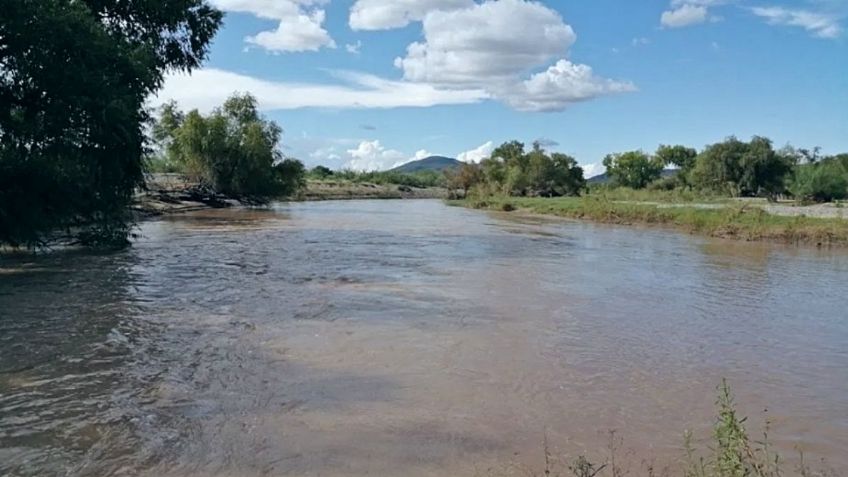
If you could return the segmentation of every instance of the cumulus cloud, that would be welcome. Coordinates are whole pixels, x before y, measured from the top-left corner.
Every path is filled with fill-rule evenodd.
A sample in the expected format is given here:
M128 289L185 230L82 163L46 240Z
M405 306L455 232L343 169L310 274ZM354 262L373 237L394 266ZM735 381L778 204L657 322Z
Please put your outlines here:
M804 10L795 10L782 7L755 7L751 9L754 14L764 19L770 24L774 25L791 26L803 28L814 36L819 38L832 39L839 37L842 32L842 28L837 17L832 15Z
M224 11L246 13L254 15L260 18L279 21L278 27L273 30L259 32L255 35L246 37L245 41L250 44L258 46L274 53L312 51L316 51L323 47L335 48L336 44L327 31L322 27L325 20L325 10L319 6L326 4L329 0L213 0L213 4Z
M473 4L473 0L357 0L352 6L350 11L349 24L353 30L383 30L403 27L415 21L420 21L430 12L439 10L444 11L467 7Z
M608 94L631 92L636 91L636 87L631 83L618 81L597 77L593 72L592 68L586 65L574 64L567 60L561 60L545 71L534 75L529 79L518 85L502 92L499 96L508 104L518 110L525 111L559 111L571 104Z
M460 153L457 157L458 161L469 163L478 163L481 161L490 157L494 148L494 144L491 140L474 149Z
M632 85L603 79L593 75L591 67L574 64L564 58L572 44L576 41L576 34L557 12L540 3L524 0L489 0L463 9L431 12L423 20L424 40L408 45L406 56L395 59L395 65L403 71L404 80L446 88L477 88L485 90L494 98L525 111L559 111L574 102L605 94L633 91ZM557 62L547 70L536 74L525 80L527 72L551 64L552 60Z
M362 141L356 148L347 150L350 160L345 164L345 168L347 168L358 171L375 171L388 169L409 161L402 152L391 149L386 149L378 139L372 141Z
M424 41L408 45L406 57L396 59L396 64L403 72L406 80L451 85L484 84L493 81L509 79L526 70L543 64L556 56L565 55L577 37L570 26L565 24L558 13L538 3L521 0L488 1L462 10L432 12L423 20Z
M247 91L258 97L261 107L267 110L315 107L336 108L394 108L476 103L493 98L523 111L560 111L572 103L602 95L634 91L632 83L609 80L596 75L589 66L572 63L566 56L577 35L556 11L538 2L527 0L484 0L479 3L472 0L357 0L352 9L352 16L365 29L365 12L373 18L402 18L404 22L422 19L423 40L408 45L406 56L395 59L395 65L402 71L403 80L394 80L363 73L333 72L339 81L334 84L274 82L214 68L201 69L190 76L179 73L169 75L163 89L154 102L175 99L185 106L208 110L219 104L234 91ZM273 51L300 51L336 45L323 29L324 10L320 8L330 0L213 0L220 8L280 20L281 29L260 33L247 40ZM361 43L345 45L350 53L358 53ZM299 22L298 28L285 28L284 22ZM375 20L368 28L381 24ZM396 24L386 20L382 25Z
M261 110L285 110L314 107L319 108L371 108L426 107L449 104L466 104L478 102L488 98L488 94L481 90L460 89L450 90L439 89L431 85L388 80L362 73L344 72L334 72L343 84L307 84L270 81L215 68L205 68L189 74L175 73L168 75L163 88L151 102L154 107L174 99L184 108L197 109L207 112L218 106L235 91L249 92L257 97Z

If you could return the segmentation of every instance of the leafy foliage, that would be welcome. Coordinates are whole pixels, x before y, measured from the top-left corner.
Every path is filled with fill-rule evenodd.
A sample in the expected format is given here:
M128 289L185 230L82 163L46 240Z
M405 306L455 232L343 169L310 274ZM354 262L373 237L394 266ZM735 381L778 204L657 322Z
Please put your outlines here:
M635 189L642 189L652 182L660 178L665 164L663 160L659 158L650 156L641 151L632 151L624 153L614 154L607 155L602 164L607 168L608 173L618 185Z
M248 94L235 94L207 117L195 110L183 115L173 104L167 104L161 109L160 116L152 131L161 151L169 163L177 165L192 179L210 187L218 192L235 197L248 197L259 200L275 197L291 195L304 185L306 171L299 161L283 158L278 147L283 130L275 123L260 116L255 98Z
M833 157L814 163L798 166L789 185L789 190L798 200L807 201L826 202L836 200L842 200L848 198L848 171L839 158Z
M583 175L583 169L579 167L575 159L565 154L557 153L548 154L537 142L531 151L525 152L524 144L517 141L512 141L503 144L494 150L490 158L484 160L478 165L468 165L479 170L475 175L467 171L466 176L477 181L473 186L477 186L484 193L494 193L515 196L540 196L551 197L577 195L585 188L586 182Z
M32 246L44 242L53 231L62 228L74 234L80 241L93 244L125 244L131 225L126 209L136 188L143 184L144 125L148 118L144 108L145 99L161 85L166 70L189 70L198 66L207 54L207 46L220 25L222 14L201 0L165 0L154 2L132 2L100 0L7 0L0 12L0 242Z
M733 137L722 142L709 146L698 156L690 177L691 184L704 189L718 191L734 196L764 196L773 197L785 191L785 179L792 171L795 164L795 158L788 154L774 152L770 139L756 136L749 142L743 142Z

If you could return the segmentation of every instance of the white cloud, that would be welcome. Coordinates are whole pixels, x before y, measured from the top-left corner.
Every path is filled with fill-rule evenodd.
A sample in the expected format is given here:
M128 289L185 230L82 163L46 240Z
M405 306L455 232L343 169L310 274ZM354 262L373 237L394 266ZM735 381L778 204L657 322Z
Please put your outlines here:
M392 1L360 0L354 7L377 9L380 5L392 11L400 7L410 19L423 15L424 40L408 45L406 57L395 59L395 63L403 72L403 80L391 80L364 73L333 72L339 81L334 84L274 82L215 68L201 69L190 76L180 73L171 74L154 102L175 99L186 107L209 111L235 91L251 92L259 99L261 109L272 110L318 107L329 108L393 108L475 103L494 98L523 111L560 111L572 103L602 95L634 91L632 83L609 80L595 75L589 66L577 64L565 59L577 36L557 12L538 2L526 0L484 0L480 3L451 0L413 2L409 0ZM252 13L263 18L288 18L309 11L312 19L323 21L324 12L318 8L330 0L214 0L221 8ZM320 34L311 36L296 29L286 32L282 30L254 36L253 41L271 49L291 51L298 47L295 38L308 39L314 45L321 44ZM345 45L351 53L359 52L360 43ZM422 12L425 4L430 8L445 7L454 9Z
M708 18L708 11L707 6L690 4L684 4L674 9L663 12L661 16L661 26L669 28L678 28L706 22Z
M576 38L574 31L557 12L540 3L524 0L488 0L460 10L430 12L423 20L424 41L408 45L406 56L395 60L395 65L402 70L407 81L447 88L478 88L486 90L493 97L523 110L536 111L560 111L570 103L604 94L633 91L632 85L605 80L591 74L591 68L562 59L549 69L524 80L528 72L565 57Z
M661 25L665 28L678 28L703 23L709 21L714 22L721 21L722 17L710 14L710 10L714 7L736 2L740 0L672 0L669 9L662 13L661 18Z
M636 91L636 87L632 83L616 81L597 77L589 66L571 63L567 60L560 60L546 71L536 74L516 87L503 91L499 96L508 104L518 110L525 111L559 111L573 103L583 101L603 95Z
M416 151L415 155L411 159L411 161L417 160L421 160L435 155L425 149L421 149L421 150Z
M603 164L597 163L591 163L593 164L581 165L584 172L584 178L588 179L602 174L606 172L606 168Z
M557 12L538 3L521 0L488 1L462 10L431 12L423 21L424 42L412 43L407 49L407 56L396 59L396 66L402 69L406 80L448 85L479 85L499 80L508 80L525 71L545 63L554 57L565 55L577 37L570 26L565 24Z
M413 161L424 159L435 155L425 149L418 150L411 158L400 151L385 148L379 140L367 141L360 142L356 148L346 150L350 160L343 164L343 169L350 169L360 171L374 171L391 169Z
M316 51L323 47L335 48L336 44L327 31L322 27L325 20L325 10L319 7L330 0L212 0L215 6L225 11L234 12L249 13L264 19L270 19L279 21L279 25L275 30L263 31L255 35L246 37L246 42L276 53L289 52Z
M494 148L494 144L491 140L476 148L459 154L457 157L458 161L469 163L478 163L484 159L489 158Z
M349 25L354 30L383 30L403 27L415 21L420 21L430 12L441 10L450 10L467 7L473 4L473 0L357 0L350 9Z
M832 39L839 37L842 33L842 29L837 17L823 13L819 13L803 10L793 10L780 7L755 7L751 9L754 14L764 19L770 24L775 25L792 26L804 28L814 36L819 38Z
M170 100L176 100L183 108L196 109L207 112L218 106L235 91L248 92L256 96L262 110L285 110L314 107L319 108L371 108L428 107L437 105L476 103L489 97L483 90L443 90L430 85L388 80L367 74L348 72L335 72L344 83L338 85L273 82L214 68L204 68L191 74L175 73L168 75L163 88L151 101L154 107Z
M391 149L387 149L381 144L379 140L363 141L354 149L346 150L351 159L346 163L344 167L350 169L360 171L370 171L383 170L398 166L409 161L403 153L399 151Z

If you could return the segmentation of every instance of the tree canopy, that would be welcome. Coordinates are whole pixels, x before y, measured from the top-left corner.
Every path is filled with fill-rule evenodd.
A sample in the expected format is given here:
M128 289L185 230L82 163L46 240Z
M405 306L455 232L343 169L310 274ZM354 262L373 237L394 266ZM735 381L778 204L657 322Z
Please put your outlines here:
M523 143L516 141L512 141L503 144L493 151L490 158L484 160L478 165L466 165L454 177L454 187L467 191L473 187L478 187L485 192L521 196L555 196L578 195L586 184L582 169L574 158L562 153L548 153L537 142L528 153Z
M161 154L165 155L168 163L172 163L191 178L221 193L237 197L249 197L259 200L290 195L302 187L305 176L305 169L299 161L283 158L279 148L282 130L275 122L263 118L259 113L256 98L248 94L234 94L209 115L203 115L196 110L184 114L172 103L163 106L153 128L153 133Z
M131 2L111 0L7 0L0 11L0 241L14 245L37 245L56 229L64 229L85 243L125 243L131 225L126 208L135 190L143 183L143 159L146 141L144 129L148 117L143 104L161 85L167 70L192 70L204 61L209 43L220 25L222 14L202 0L162 0L154 2Z
M763 195L771 197L784 192L786 179L792 171L796 161L791 155L776 152L773 148L771 140L756 135L750 142L743 142L733 136L722 142L708 146L697 158L689 180L697 187L737 196L754 196Z
M635 189L640 189L645 187L652 182L660 178L665 165L663 160L656 157L652 157L641 151L632 151L628 152L607 155L602 163L607 169L608 173L615 183L621 186L628 187Z

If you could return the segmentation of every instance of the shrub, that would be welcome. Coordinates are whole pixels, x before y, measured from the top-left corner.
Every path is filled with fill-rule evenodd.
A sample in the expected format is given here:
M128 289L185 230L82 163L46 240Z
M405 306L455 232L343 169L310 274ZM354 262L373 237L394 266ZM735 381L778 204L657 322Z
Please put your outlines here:
M842 200L848 198L848 172L839 160L829 159L818 163L802 165L797 168L788 188L790 192L796 199L804 201L828 202L836 200Z

